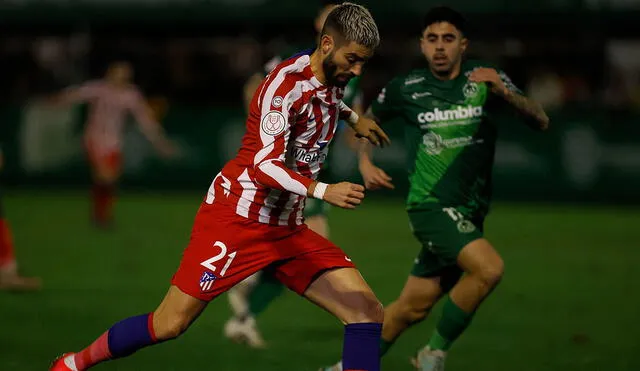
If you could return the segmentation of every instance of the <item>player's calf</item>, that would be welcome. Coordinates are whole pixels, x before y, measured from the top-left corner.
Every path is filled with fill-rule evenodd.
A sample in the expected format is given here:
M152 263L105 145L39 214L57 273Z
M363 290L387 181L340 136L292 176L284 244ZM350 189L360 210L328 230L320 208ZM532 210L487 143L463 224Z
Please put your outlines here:
M383 307L357 270L353 268L343 268L326 272L315 281L304 294L309 299L333 314L345 324L344 334L342 366L344 370L380 371L379 345L384 315Z
M49 370L56 371L81 371L86 370L98 364L109 360L126 357L145 347L175 338L184 332L197 317L205 307L206 303L185 294L178 289L172 286L164 300L155 312L128 318L115 324L85 349L77 353L71 353L55 361Z

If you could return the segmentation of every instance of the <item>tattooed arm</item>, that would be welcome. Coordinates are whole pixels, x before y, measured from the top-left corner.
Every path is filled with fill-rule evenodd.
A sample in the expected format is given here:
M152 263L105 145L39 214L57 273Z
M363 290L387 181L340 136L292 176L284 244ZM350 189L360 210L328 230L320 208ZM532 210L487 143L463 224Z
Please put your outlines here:
M509 87L505 83L502 76L494 68L478 68L469 76L469 80L475 82L484 82L489 85L493 93L501 97L521 114L525 119L527 124L534 129L545 130L549 127L549 118L539 103L519 93L515 87L506 79L509 83Z
M537 129L544 130L548 129L549 125L549 118L540 104L537 102L512 90L506 88L497 94L503 98L503 99L511 105L527 119L527 124L532 127Z

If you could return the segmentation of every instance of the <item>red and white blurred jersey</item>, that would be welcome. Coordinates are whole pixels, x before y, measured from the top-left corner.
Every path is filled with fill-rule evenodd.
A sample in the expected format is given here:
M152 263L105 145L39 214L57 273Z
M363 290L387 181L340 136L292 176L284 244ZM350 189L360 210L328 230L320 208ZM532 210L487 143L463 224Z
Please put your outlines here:
M237 214L256 221L273 225L299 225L303 223L302 215L308 187L317 177L327 156L328 146L334 136L339 120L348 118L352 112L342 101L343 88L323 86L311 71L309 54L283 61L268 75L254 94L241 147L236 157L227 163L211 184L206 201L226 204L235 209Z
M85 142L94 153L107 153L120 151L122 144L123 130L129 112L134 116L143 131L150 131L156 123L149 115L143 96L135 86L117 87L100 80L94 80L77 87L66 89L63 100L67 103L87 102L89 106L88 120L85 132Z

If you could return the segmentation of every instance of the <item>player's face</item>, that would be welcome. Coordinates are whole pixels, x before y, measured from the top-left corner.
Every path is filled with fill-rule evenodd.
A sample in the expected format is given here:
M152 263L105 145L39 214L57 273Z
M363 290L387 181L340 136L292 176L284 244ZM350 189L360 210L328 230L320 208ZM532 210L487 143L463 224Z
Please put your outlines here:
M132 78L133 74L132 68L129 63L124 62L120 62L114 64L110 66L107 75L108 79L112 82L118 84L126 84L130 82Z
M325 35L323 38L323 72L327 80L327 85L341 87L346 87L350 80L355 77L361 75L364 64L373 54L373 50L354 42L344 43L340 46L334 43L332 37ZM327 38L332 40L325 40Z
M315 19L314 24L315 29L317 33L320 33L322 30L325 22L328 15L337 5L333 4L325 6L321 9Z
M437 74L443 76L447 76L461 64L462 57L467 47L468 41L455 26L447 22L441 22L437 23L433 23L424 30L421 40L421 49L427 60L432 71Z

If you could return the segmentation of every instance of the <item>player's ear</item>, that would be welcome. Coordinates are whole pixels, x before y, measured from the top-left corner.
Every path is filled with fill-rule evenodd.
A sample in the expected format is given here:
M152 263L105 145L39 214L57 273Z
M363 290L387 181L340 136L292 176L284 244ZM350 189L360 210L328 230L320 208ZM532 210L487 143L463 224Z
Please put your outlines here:
M333 37L327 34L323 34L320 41L320 47L323 54L326 55L330 53L334 49L335 45L335 43Z
M461 49L462 53L466 52L466 50L468 46L468 39L466 37L462 36L461 43Z

